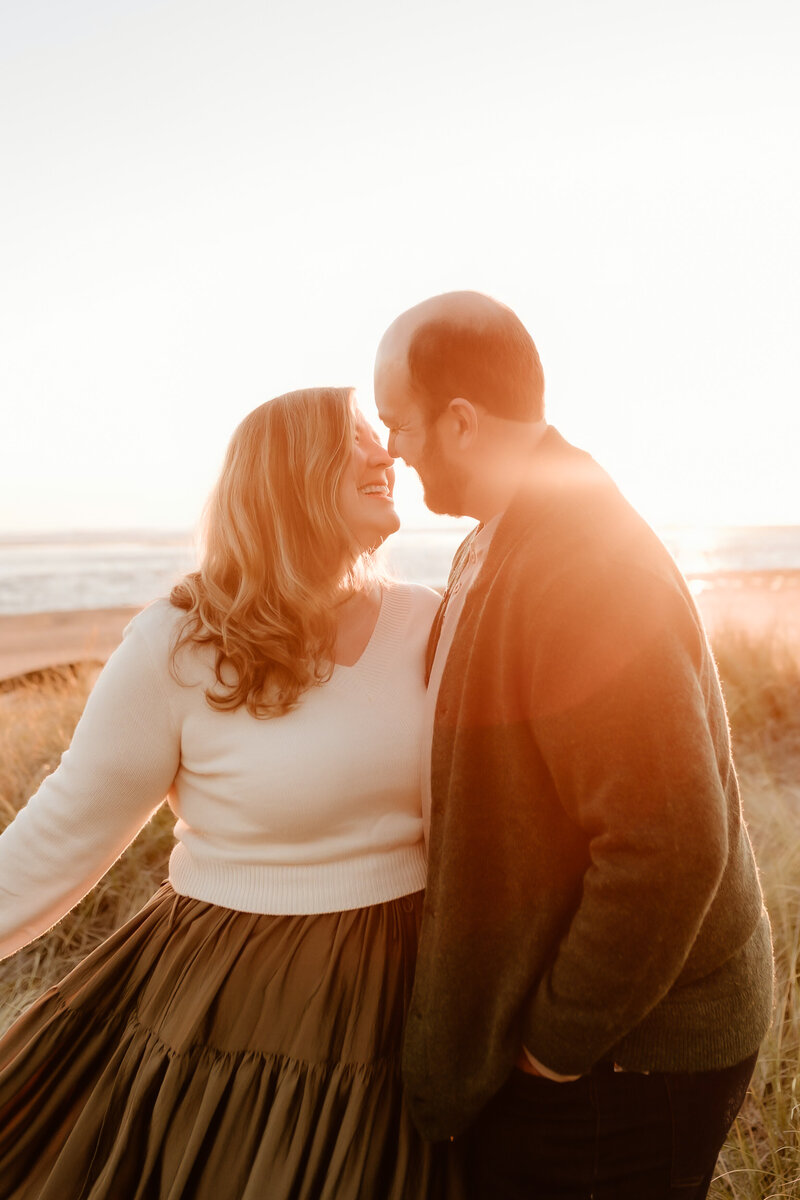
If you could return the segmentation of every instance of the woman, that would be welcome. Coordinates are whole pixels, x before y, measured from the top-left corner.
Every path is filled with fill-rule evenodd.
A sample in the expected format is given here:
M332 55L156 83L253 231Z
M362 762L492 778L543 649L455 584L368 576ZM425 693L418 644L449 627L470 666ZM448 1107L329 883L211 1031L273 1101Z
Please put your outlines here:
M0 1043L0 1179L14 1200L195 1198L201 1200L447 1196L455 1187L446 1150L423 1144L404 1113L397 1058L413 968L425 870L418 781L424 647L439 597L424 588L380 580L368 554L400 524L392 504L393 464L345 389L311 389L280 396L252 412L235 431L209 510L202 567L135 619L100 677L63 762L0 839L0 954L7 955L54 924L103 874L167 794L178 821L168 880L141 912L23 1015Z

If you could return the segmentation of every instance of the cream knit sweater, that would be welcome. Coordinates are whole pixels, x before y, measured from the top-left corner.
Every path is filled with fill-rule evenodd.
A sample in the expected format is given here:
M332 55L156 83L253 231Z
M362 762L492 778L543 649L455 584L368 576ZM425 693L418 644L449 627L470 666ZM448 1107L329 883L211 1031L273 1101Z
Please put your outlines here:
M385 588L375 630L362 656L353 667L336 666L329 681L305 693L296 709L278 718L257 721L243 707L233 712L216 712L205 701L204 688L213 683L210 649L182 651L178 658L179 682L169 672L170 644L183 614L162 599L133 619L99 679L63 761L0 837L0 958L9 955L57 922L102 877L166 796L177 819L168 877L178 894L253 913L306 914L344 910L378 903L422 889L426 878L419 785L425 645L440 597L424 587L395 583Z

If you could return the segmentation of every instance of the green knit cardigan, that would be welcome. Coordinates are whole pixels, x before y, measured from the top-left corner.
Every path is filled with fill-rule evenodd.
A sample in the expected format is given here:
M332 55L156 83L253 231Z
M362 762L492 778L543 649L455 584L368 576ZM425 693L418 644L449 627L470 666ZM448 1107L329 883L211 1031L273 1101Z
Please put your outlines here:
M415 982L402 1058L408 1101L419 1130L432 1140L459 1134L506 1080L522 1045L559 1074L582 1074L599 1062L614 1061L631 1070L700 1071L730 1066L754 1052L768 1028L773 998L770 933L751 846L742 815L725 710L713 658L692 597L667 551L592 459L563 440L551 426L533 456L528 479L499 523L479 578L468 595L441 681L432 753L432 807L429 872ZM453 583L469 538L454 562Z

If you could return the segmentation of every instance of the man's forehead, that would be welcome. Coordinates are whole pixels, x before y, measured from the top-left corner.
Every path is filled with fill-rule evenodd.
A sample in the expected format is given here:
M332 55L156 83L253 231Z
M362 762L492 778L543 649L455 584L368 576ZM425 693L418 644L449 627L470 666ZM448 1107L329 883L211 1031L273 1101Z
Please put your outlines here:
M403 382L408 373L407 358L407 345L402 344L397 338L389 339L385 338L379 346L375 361L374 373L376 381L380 380L388 386Z
M378 346L377 358L378 362L405 361L407 355L409 342L413 334L415 323L414 317L408 312L398 317L386 330Z
M395 403L397 398L401 398L408 392L408 371L404 364L396 360L377 360L375 371L375 378L376 398L380 401Z
M389 416L395 417L399 416L412 417L421 412L423 407L412 388L407 370L387 370L376 373L376 383L375 396L377 409L382 420L386 420Z

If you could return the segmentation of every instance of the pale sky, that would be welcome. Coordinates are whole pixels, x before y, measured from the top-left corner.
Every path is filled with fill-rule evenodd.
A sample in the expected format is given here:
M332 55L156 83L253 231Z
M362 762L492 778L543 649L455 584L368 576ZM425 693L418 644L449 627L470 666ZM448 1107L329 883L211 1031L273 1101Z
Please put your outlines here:
M487 291L514 307L535 338L545 367L549 419L608 468L627 496L654 522L800 523L800 354L800 7L795 0L517 0L405 0L404 4L363 0L4 0L0 13L0 531L193 526L234 426L251 407L291 387L354 384L371 419L372 355L385 326L404 308L431 294L464 286ZM400 472L401 513L414 525L421 515L418 489Z

